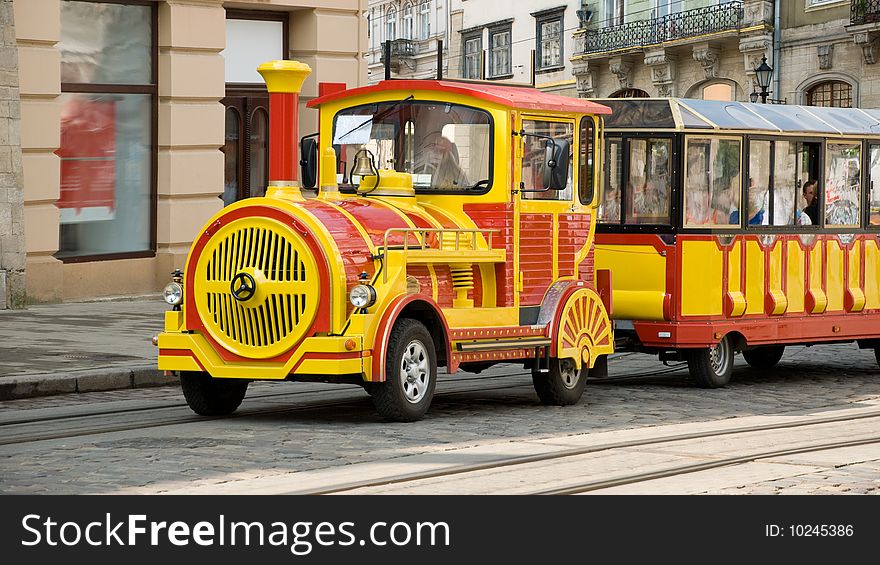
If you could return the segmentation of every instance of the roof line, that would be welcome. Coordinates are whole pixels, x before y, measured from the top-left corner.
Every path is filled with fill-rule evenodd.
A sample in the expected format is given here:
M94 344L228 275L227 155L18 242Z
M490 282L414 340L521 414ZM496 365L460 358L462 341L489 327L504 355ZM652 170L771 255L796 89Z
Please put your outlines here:
M835 130L838 134L843 135L844 133L843 131L835 127L835 126L821 118L821 117L809 110L809 108L805 106L795 105L795 107L800 108L807 113L820 121L825 124L833 130Z

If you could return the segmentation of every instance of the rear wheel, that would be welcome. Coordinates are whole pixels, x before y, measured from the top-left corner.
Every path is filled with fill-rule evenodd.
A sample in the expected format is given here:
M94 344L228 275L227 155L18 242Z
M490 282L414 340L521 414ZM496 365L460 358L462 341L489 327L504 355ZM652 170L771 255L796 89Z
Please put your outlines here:
M375 407L382 417L390 421L409 422L421 419L430 405L434 392L437 376L436 354L432 337L424 325L418 321L410 319L401 319L396 322L389 338L385 369L386 380L382 383L373 383L371 397Z
M206 373L196 372L181 372L181 387L188 405L195 413L205 416L215 416L231 414L238 408L245 396L250 381L235 379L215 379Z
M577 404L583 394L589 370L585 363L579 371L572 359L561 359L551 358L548 372L540 372L533 370L532 375L533 385L538 396L543 404L560 406Z
M877 361L878 365L880 365L880 347L878 347L874 349L876 361Z
M734 351L729 336L724 336L719 343L708 348L695 349L686 351L689 371L692 379L697 386L704 388L718 388L723 387L729 382L732 371Z
M751 349L742 351L743 357L750 366L755 368L764 369L770 368L776 365L781 359L785 350L785 346L761 346Z

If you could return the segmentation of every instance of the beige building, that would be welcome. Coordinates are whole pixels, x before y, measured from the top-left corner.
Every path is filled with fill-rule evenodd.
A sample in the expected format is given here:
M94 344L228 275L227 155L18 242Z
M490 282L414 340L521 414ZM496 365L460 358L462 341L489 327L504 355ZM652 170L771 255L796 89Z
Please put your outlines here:
M362 56L367 42L366 0L77 0L0 0L0 118L5 132L0 138L0 280L20 279L25 277L27 300L34 302L151 292L161 289L173 268L182 267L189 246L201 225L227 201L259 194L265 185L268 148L268 119L265 88L254 69L261 61L289 57L309 64L313 71L303 87L302 104L317 95L320 82L351 87L365 84L368 70ZM23 194L15 189L14 157L4 157L16 133L17 108L7 99L20 92L20 142ZM300 134L312 133L317 127L317 112L302 108ZM27 254L23 277L20 267L14 236Z
M385 78L385 43L391 41L390 68L393 78L408 79L436 78L437 74L437 50L442 44L443 68L444 75L448 72L449 38L447 33L448 28L450 0L369 0L367 15L369 34L366 56L370 83L375 84Z

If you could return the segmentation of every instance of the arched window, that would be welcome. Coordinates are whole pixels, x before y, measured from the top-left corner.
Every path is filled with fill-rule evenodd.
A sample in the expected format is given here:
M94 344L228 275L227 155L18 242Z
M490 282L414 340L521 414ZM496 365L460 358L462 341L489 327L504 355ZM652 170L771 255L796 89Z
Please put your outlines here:
M647 92L643 90L634 88L625 88L615 92L608 97L613 98L648 98L649 96Z
M806 96L806 104L812 106L839 107L851 108L853 104L852 85L846 82L837 80L831 80L816 84L807 91Z
M393 40L397 38L396 23L396 11L394 7L390 7L386 13L386 40L389 41Z
M420 38L424 40L428 38L431 32L430 27L430 8L431 4L430 0L425 0L419 5L420 25Z
M734 101L734 95L733 88L730 84L724 83L716 83L703 86L701 90L701 97L705 100L728 101Z
M403 10L403 14L402 23L403 27L402 31L404 39L413 39L413 26L414 22L413 15L414 17L412 4L407 4Z

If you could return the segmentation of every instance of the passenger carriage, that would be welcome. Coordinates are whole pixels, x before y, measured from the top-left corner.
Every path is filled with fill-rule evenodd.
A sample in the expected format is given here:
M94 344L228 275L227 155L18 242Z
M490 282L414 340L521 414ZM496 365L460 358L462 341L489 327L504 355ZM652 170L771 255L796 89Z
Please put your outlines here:
M611 289L595 274L592 255L598 178L594 155L601 155L602 117L609 109L592 102L542 93L532 88L434 80L387 80L377 85L328 94L308 103L320 111L320 132L302 139L303 179L318 181L318 197L304 199L299 180L296 132L297 93L309 69L298 62L275 62L261 66L270 94L270 181L266 196L233 203L211 218L194 240L184 272L165 291L172 305L159 338L159 369L180 373L188 404L199 414L226 414L238 408L250 380L313 380L362 384L386 419L408 421L422 417L432 399L439 366L478 372L497 362L519 362L532 370L536 390L543 403L572 404L580 399L588 370L613 350L613 336L605 305Z
M612 272L612 311L619 348L660 354L661 359L687 359L692 377L703 387L721 387L730 379L734 353L739 350L752 367L770 367L779 361L786 345L849 342L874 349L880 362L880 153L880 111L675 99L631 99L600 101L614 110L606 121L604 192L598 214L595 267ZM817 206L805 212L804 182L818 179Z

